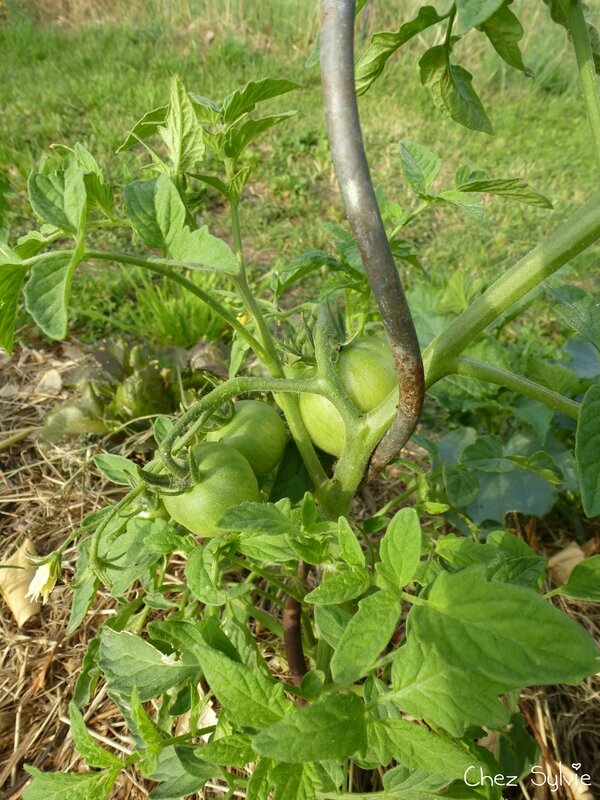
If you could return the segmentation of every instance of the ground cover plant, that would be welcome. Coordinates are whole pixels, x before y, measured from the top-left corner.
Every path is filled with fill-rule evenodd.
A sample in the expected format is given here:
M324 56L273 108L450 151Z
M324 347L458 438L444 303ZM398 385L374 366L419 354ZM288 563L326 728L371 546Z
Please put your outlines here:
M221 99L208 99L174 77L168 98L133 127L119 149L144 148L148 166L116 196L88 148L65 144L28 177L29 201L42 226L2 249L0 342L10 352L21 289L27 310L46 335L59 340L67 334L70 289L76 267L90 261L127 264L173 281L207 305L232 331L229 375L175 420L159 415L153 427L157 455L145 466L107 452L95 460L100 470L130 493L90 518L39 565L35 585L42 594L52 590L65 548L77 538L80 552L69 632L81 624L102 582L121 603L90 644L70 709L73 739L91 771L67 774L32 772L26 796L108 797L122 770L132 766L156 784L151 797L185 797L216 779L226 796L273 797L501 797L505 783L526 777L537 756L519 717L518 692L532 684L577 683L597 670L597 649L584 631L540 594L546 562L501 525L507 509L546 514L563 490L578 494L589 518L600 513L598 322L593 300L575 286L554 280L545 286L575 332L568 364L523 361L527 378L507 369L495 334L526 310L531 293L600 236L599 196L594 195L484 291L457 269L441 287L415 282L405 299L395 263L420 266L406 229L433 208L452 206L479 217L487 193L547 209L550 201L520 178L490 175L474 166L455 165L453 184L444 185L438 154L406 137L399 144L400 167L416 200L407 210L371 187L359 138L352 59L353 4L325 3L320 56L331 146L352 233L336 228L332 243L298 256L280 274L255 275L245 253L239 216L251 170L245 154L266 131L287 123L291 112L262 113L262 102L290 96L297 84L277 77L252 80ZM421 77L438 109L468 128L489 132L491 123L465 69L454 64L454 50L480 27L507 63L521 71L520 26L508 3L457 3L442 14L427 6L396 31L375 35L355 68L358 92L367 91L394 51L429 27L441 26L444 38L421 55ZM425 389L448 408L468 392L469 422L429 447L437 480L398 456L420 417ZM381 509L359 527L350 506L358 488L394 460L415 475L416 504L396 511ZM600 142L600 115L594 75L596 34L586 23L584 5L565 1L550 9L572 37L593 139ZM103 679L136 744L136 753L121 759L89 737L81 713ZM585 560L557 592L584 600L598 600L598 556ZM200 217L205 186L229 207L232 246L209 231ZM281 640L287 661L276 676L247 626L252 618ZM479 430L481 421L500 413L524 422L508 442ZM446 515L463 534L423 535L422 520ZM184 553L188 561L181 584L164 581L172 553ZM97 232L115 225L132 231L111 249L102 248ZM220 275L209 291L186 276L189 270ZM295 287L310 279L319 301L307 301ZM493 753L480 742L490 730L500 734ZM265 593L278 613L265 614L255 602ZM374 776L366 792L357 791L359 771ZM503 386L511 395L488 394L480 383Z

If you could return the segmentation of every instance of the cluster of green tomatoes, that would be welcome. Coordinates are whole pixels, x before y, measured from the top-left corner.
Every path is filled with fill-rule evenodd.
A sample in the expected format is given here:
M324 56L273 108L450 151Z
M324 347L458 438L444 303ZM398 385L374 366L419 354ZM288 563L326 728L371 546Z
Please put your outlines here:
M260 489L261 483L276 471L283 457L288 437L287 425L277 409L263 400L241 400L233 404L233 414L224 425L206 434L204 440L192 447L192 455L196 463L200 480L182 494L163 495L164 506L172 518L192 532L204 537L220 536L223 532L217 524L229 508L247 502L258 502L264 499ZM396 386L396 373L391 355L384 339L377 337L361 337L340 350L336 366L344 387L359 411L365 413L377 407ZM338 457L344 445L345 429L343 419L329 400L316 394L302 394L300 398L300 412L310 438L318 449ZM308 367L303 373L308 376L312 373Z

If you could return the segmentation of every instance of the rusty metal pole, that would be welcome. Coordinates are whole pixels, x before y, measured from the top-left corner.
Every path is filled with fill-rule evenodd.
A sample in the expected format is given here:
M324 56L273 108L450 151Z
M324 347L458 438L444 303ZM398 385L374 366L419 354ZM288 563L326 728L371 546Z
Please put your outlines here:
M395 420L373 453L367 473L367 481L379 473L407 442L415 428L421 411L424 393L423 365L415 328L381 218L371 180L363 143L355 91L353 46L355 0L323 0L320 39L321 76L330 149L346 212L395 360L399 387L399 400Z

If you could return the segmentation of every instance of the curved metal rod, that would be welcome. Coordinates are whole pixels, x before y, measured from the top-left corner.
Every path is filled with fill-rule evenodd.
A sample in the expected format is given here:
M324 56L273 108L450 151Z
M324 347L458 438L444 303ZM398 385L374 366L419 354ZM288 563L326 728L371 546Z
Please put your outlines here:
M389 245L373 189L363 143L355 91L353 49L355 0L323 0L320 39L321 76L330 149L346 212L395 360L399 387L399 400L396 417L391 426L373 453L367 473L367 481L377 475L408 441L417 423L422 408L424 393L423 365L415 329Z

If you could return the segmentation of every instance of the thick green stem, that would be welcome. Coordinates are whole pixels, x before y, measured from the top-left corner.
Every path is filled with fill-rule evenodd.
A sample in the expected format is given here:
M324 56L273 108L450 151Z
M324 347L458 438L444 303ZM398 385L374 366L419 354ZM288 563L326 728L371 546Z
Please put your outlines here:
M598 165L600 169L600 99L592 49L588 29L581 2L572 2L572 0L561 0L560 4L567 21L577 61L578 73L589 124L591 131L595 156Z
M239 320L211 295L203 290L184 276L174 270L178 268L190 268L186 263L163 259L147 259L118 252L108 252L91 250L85 253L85 259L91 259L109 261L140 267L164 276L177 283L200 299L233 328L261 358L266 358L267 354L262 346L250 333Z
M485 362L462 356L458 360L456 371L458 375L484 380L504 387L510 390L537 400L554 410L564 414L577 421L579 416L580 404L535 382L504 369Z
M600 237L600 194L596 194L572 215L571 219L548 236L535 248L504 274L448 327L428 345L423 354L426 388L446 375L456 372L459 354L489 325L495 321L513 305L572 258L583 251Z

